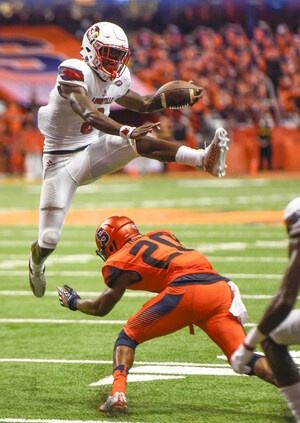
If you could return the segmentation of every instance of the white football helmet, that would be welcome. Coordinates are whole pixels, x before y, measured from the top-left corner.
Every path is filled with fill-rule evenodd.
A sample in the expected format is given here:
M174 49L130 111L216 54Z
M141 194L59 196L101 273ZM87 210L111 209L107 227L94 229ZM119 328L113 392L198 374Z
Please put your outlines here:
M300 197L296 197L291 201L289 202L284 211L284 220L287 227L287 230L290 237L296 236L300 236Z
M83 39L80 53L86 63L105 81L112 80L119 77L124 71L130 56L130 51L128 45L128 40L124 31L118 26L109 22L98 22L90 27L85 33Z

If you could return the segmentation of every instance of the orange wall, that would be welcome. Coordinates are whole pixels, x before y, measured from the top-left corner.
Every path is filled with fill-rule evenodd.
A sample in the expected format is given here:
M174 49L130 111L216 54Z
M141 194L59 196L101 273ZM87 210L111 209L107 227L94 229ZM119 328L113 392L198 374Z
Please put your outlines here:
M259 164L259 146L255 128L247 128L245 129L232 129L230 132L231 141L229 145L230 148L226 160L228 166L227 171L228 175L233 175L247 173L253 174L257 173ZM274 170L295 171L300 171L300 129L292 129L278 126L274 128L272 136L272 167Z

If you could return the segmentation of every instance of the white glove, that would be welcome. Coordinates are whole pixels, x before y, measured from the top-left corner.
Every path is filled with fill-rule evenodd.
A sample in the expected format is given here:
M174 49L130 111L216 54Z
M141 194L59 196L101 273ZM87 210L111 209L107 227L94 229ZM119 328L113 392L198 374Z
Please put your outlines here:
M252 328L246 337L244 341L235 351L232 355L230 359L230 363L233 369L236 373L245 374L249 374L251 370L251 366L247 366L253 355L253 352L257 344L261 343L267 336L260 331L257 326Z
M244 344L241 344L235 351L232 355L230 359L230 363L233 369L236 373L243 374L249 374L251 370L251 367L247 365L251 359L253 355L253 350L251 349L247 349Z

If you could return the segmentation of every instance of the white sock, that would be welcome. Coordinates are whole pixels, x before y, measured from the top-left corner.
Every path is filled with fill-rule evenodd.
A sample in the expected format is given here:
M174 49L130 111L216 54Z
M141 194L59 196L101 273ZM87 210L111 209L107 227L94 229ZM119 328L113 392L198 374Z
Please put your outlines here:
M30 259L29 257L30 262L30 266L33 272L37 274L43 273L42 272L43 270L45 265L44 262L42 264L38 265L33 262L32 257L32 252L30 252Z
M185 146L180 146L176 154L175 158L176 162L182 164L201 168L203 165L204 154L204 150L198 150Z
M297 382L297 383L283 387L279 388L286 401L290 409L296 418L298 423L300 422L300 382Z

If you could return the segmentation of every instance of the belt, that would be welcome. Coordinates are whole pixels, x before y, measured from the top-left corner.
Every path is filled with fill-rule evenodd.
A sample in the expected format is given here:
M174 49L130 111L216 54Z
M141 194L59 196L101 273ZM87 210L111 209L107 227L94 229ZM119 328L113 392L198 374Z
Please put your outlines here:
M231 281L227 278L219 274L205 273L200 273L196 274L189 274L183 275L179 277L170 283L169 286L176 286L197 285L201 284L204 285L213 284L217 282L224 281L228 282Z
M89 146L91 144L87 144L89 145L86 145L74 150L58 150L48 151L44 151L43 154L57 155L61 155L73 153L82 151L83 150Z

